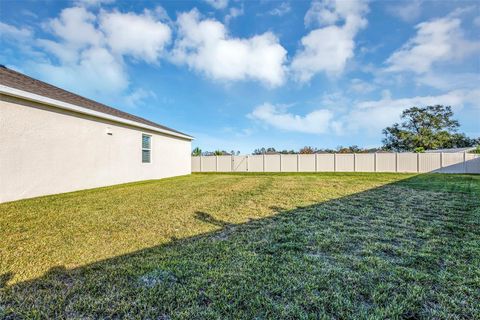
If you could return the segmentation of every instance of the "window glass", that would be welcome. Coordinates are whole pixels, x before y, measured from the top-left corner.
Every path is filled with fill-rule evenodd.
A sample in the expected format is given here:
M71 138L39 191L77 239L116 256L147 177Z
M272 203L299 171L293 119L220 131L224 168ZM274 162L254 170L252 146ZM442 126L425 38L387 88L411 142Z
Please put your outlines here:
M151 136L144 134L142 136L142 163L150 163L151 161Z

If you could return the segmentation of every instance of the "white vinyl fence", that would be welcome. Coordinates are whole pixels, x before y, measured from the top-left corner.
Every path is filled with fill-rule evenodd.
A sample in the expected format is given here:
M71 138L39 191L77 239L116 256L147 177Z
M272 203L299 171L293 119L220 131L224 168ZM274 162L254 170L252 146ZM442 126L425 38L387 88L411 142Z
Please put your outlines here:
M480 155L467 153L370 153L366 154L284 154L221 156L202 156L192 157L192 172L394 172L417 173L433 172L444 173L480 173Z

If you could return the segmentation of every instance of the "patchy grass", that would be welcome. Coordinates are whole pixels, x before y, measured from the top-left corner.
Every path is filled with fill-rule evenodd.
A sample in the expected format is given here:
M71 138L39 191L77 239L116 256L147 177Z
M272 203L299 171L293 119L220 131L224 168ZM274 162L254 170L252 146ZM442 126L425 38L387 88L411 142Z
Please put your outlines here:
M0 204L0 318L148 318L152 319L239 318L480 318L480 176L456 175L338 174L195 174L191 176L110 187Z

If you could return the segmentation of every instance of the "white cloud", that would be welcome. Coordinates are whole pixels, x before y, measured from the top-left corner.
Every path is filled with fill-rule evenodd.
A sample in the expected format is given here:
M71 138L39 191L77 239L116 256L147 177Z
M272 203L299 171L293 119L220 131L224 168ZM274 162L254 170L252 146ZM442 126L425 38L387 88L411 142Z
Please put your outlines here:
M272 86L277 86L283 84L285 77L286 50L280 45L276 36L269 32L246 39L230 37L224 25L218 21L209 19L202 20L198 11L194 9L187 13L180 14L177 21L178 27L178 37L172 51L172 61L178 64L187 64L190 68L204 73L211 78L219 80L238 80L251 79L258 80Z
M58 42L50 40L44 39L40 39L36 41L37 45L42 48L56 56L62 63L74 63L78 60L80 51L76 48L62 42Z
M420 75L415 78L416 85L422 85L429 86L433 88L443 90L466 89L470 89L477 88L480 81L480 74L472 72L459 73L443 72L431 72L424 74Z
M292 62L291 67L297 80L304 82L308 81L316 74L322 72L332 75L341 73L344 69L348 60L354 56L355 43L354 39L358 32L367 25L367 21L364 17L368 11L368 5L363 1L326 0L321 2L317 1L313 2L305 17L305 26L319 25L320 28L313 30L301 39L302 47L295 55ZM335 24L339 22L343 22L341 26Z
M144 103L144 100L150 97L156 97L155 92L145 90L141 88L135 90L131 93L126 96L124 100L125 100L125 105L132 108L136 107Z
M332 25L340 21L344 21L349 28L357 28L366 25L366 21L363 16L368 12L368 6L366 1L355 1L333 0L325 0L321 1L313 1L304 18L305 26L325 26Z
M81 48L89 45L93 45L97 46L102 44L103 38L103 34L95 27L94 23L96 20L96 16L82 7L74 7L70 8L67 8L62 11L59 18L52 19L48 25L55 35L56 35L66 42L68 45Z
M452 106L453 110L458 110L467 104L472 104L477 107L480 100L480 90L455 90L439 95L419 96L407 98L393 99L387 94L379 100L364 101L356 103L353 109L348 113L340 118L343 129L347 132L354 133L361 130L374 133L378 133L384 128L398 121L403 110L415 106L422 106L435 105L439 104Z
M470 105L480 110L480 88L470 90L453 90L440 95L418 96L405 98L393 99L389 91L385 91L380 99L364 101L350 101L351 109L346 109L341 105L336 106L327 102L321 104L329 105L328 109L321 107L303 116L290 113L285 106L266 103L257 107L247 116L250 118L279 129L304 133L317 134L327 133L341 135L353 135L359 132L376 135L380 134L382 129L399 121L402 111L413 106L424 106L440 104L449 105L455 110L460 110L466 105Z
M18 28L14 26L1 22L0 23L0 37L2 38L7 37L18 40L20 39L24 39L32 37L32 33L33 34L31 30L27 28Z
M261 121L261 122L279 129L290 131L317 134L325 133L330 130L331 121L333 117L333 113L329 110L323 109L316 110L303 116L293 114L286 111L287 107L265 103L255 108L248 116L249 118Z
M213 7L213 8L218 9L225 9L228 5L229 0L203 0L207 3Z
M396 72L405 71L411 71L418 74L429 72L433 64L441 62L451 62L456 60L460 60L466 56L480 49L480 42L466 39L461 28L461 19L454 17L448 16L446 17L433 20L421 23L416 26L417 32L415 36L411 39L401 48L393 53L386 61L388 65L386 71Z
M130 55L138 59L142 59L148 62L153 62L157 61L165 46L170 41L171 31L167 25L155 19L151 13L147 10L143 14L125 13L121 13L117 11L102 13L100 17L100 28L105 33L106 41L114 53L125 55Z
M114 2L116 0L76 0L75 3L80 6L91 7L99 6L103 4L109 4Z
M157 9L153 11L146 10L140 14L101 10L96 15L82 6L63 9L58 18L52 19L46 23L47 30L57 36L57 40L43 39L36 40L35 45L54 55L57 59L32 62L32 69L41 74L43 79L75 92L94 98L100 98L131 106L150 96L144 91L130 87L129 77L125 69L124 58L131 57L151 63L156 63L164 52L165 45L170 41L171 33L170 27L159 20L166 19L165 12Z
M245 13L244 12L243 6L240 8L235 8L233 7L229 9L229 13L226 15L224 20L226 24L229 24L231 20L239 16L241 16Z
M412 22L418 19L420 15L422 8L421 9L422 4L422 0L416 0L408 2L405 1L401 3L396 5L392 5L387 7L387 11L391 14L397 17L406 22Z
M273 9L268 12L269 15L276 16L280 17L285 15L286 14L291 11L291 7L289 2L282 2L279 6Z
M172 21L169 16L167 11L161 6L157 6L153 11L158 20L162 21L170 25L172 24Z
M127 89L129 83L127 75L121 62L106 49L98 47L92 47L83 51L79 54L78 58L70 62L65 61L58 65L46 63L38 63L35 67L42 75L47 82L58 84L67 89L89 96L106 96L118 94Z
M355 78L350 80L350 90L351 90L356 93L362 94L366 94L371 92L375 90L376 86L370 83L357 78Z
M355 44L350 34L346 33L341 27L333 26L314 30L301 39L303 49L295 55L291 65L297 79L303 82L309 81L316 73L323 72L333 75L343 71L348 60L353 57Z

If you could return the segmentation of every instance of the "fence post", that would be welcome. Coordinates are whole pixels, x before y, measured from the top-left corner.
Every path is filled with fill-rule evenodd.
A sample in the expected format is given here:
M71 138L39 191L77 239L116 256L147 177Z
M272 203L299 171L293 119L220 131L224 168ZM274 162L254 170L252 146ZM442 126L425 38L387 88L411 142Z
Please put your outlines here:
M301 155L297 154L297 172L299 172L299 162L300 158L298 157Z
M315 171L316 173L318 169L317 168L317 154L316 153L314 154L315 160Z
M218 172L218 155L215 156L216 162L216 172Z
M280 166L279 171L282 172L282 154L280 153L279 157L280 155Z
M336 166L337 168L336 161L337 163L336 158L336 153L334 153L334 172L338 171L335 169L337 169Z
M353 157L354 167L354 172L358 171L356 169L356 153L353 153Z
M263 153L263 158L262 156L263 165L262 163L263 168L263 172L265 172L265 153Z
M417 159L416 157L417 161L417 173L421 172L420 171L419 164L420 160L419 162L419 157L420 153L417 153Z
M464 166L463 164L464 169L464 173L467 173L466 160L466 152L463 152L463 162Z
M200 167L199 165L200 169L199 167L201 173L202 171L202 155L200 155Z
M395 172L398 173L398 152L395 152Z
M375 152L374 155L374 172L377 172L377 152Z
M234 156L232 153L231 158L231 171L234 172Z
M246 170L248 173L249 169L249 157L250 156L246 155Z
M443 172L443 161L444 155L443 157L443 152L441 152L440 155L440 172L444 173Z

